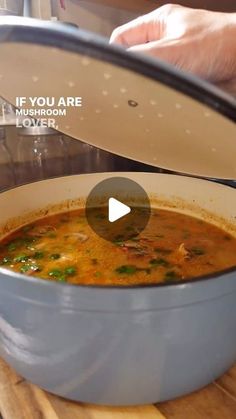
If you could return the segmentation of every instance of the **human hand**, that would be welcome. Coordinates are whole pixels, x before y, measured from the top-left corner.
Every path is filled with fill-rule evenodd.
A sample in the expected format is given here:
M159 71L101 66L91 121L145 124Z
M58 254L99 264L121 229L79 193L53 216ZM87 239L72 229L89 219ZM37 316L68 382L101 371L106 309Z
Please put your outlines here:
M203 10L197 10L175 5L168 4L159 8L148 14L140 17L114 30L111 37L110 42L122 45L130 51L144 53L161 59L170 63L183 70L187 71L214 82L218 82L226 80L236 79L236 14L232 13L226 13L214 12Z

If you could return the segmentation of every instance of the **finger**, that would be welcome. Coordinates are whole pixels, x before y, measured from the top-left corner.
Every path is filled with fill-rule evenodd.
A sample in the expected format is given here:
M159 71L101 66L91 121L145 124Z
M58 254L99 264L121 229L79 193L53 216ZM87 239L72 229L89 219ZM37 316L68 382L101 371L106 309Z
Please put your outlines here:
M162 40L150 42L150 43L138 45L128 48L128 51L145 54L162 60L171 64L184 71L197 75L197 76L214 82L219 81L219 74L222 80L222 71L220 71L214 51L214 49L208 49L204 50L202 47L202 42L194 43L182 40L162 39ZM233 91L232 86L231 89Z
M158 18L157 10L154 17L153 11L146 15L139 17L136 19L115 29L112 34L110 39L110 43L116 43L128 47L132 46L146 43L154 40L158 40L160 37L160 26L161 24Z
M181 49L178 40L167 40L163 39L158 41L149 42L145 44L136 45L128 48L128 51L139 53L143 53L143 54L155 57L168 62L174 65L175 65L180 61L181 55Z

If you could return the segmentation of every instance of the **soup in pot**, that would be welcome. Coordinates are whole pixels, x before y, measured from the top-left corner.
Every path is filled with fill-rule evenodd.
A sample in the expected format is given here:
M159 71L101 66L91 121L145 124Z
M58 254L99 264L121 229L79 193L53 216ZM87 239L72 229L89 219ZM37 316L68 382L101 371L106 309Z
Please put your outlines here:
M84 209L78 209L66 213L49 216L27 225L4 238L0 244L0 262L1 266L23 274L39 277L46 280L70 283L71 284L119 286L132 286L144 284L169 283L193 278L219 271L236 265L236 239L218 227L196 218L179 213L162 209L152 209L150 220L144 231L139 236L126 240L119 233L113 242L106 241L98 236L92 231L87 222Z

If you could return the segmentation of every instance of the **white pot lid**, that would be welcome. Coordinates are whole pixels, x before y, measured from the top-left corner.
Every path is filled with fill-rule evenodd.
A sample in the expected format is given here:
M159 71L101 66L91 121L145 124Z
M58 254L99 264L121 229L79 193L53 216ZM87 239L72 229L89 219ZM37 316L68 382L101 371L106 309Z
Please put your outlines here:
M60 97L82 97L82 107L67 107L65 115L54 116L58 130L70 136L110 152L155 166L175 171L194 175L226 179L236 179L236 99L204 81L177 70L173 67L157 60L131 54L119 47L109 45L107 40L90 33L62 24L22 18L0 18L0 55L1 59L0 80L0 95L15 105L17 97L54 97L57 102ZM33 109L42 109L39 105Z

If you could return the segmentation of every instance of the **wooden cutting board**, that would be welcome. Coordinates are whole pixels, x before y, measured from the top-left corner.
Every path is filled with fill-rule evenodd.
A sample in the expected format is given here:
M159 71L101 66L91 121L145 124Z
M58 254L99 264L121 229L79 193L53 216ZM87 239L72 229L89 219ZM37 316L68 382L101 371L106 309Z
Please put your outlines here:
M128 408L115 408L76 403L68 401L50 394L29 383L15 373L4 361L0 360L0 411L3 419L236 419L236 366L218 380L212 384L199 391L173 401L153 405Z

